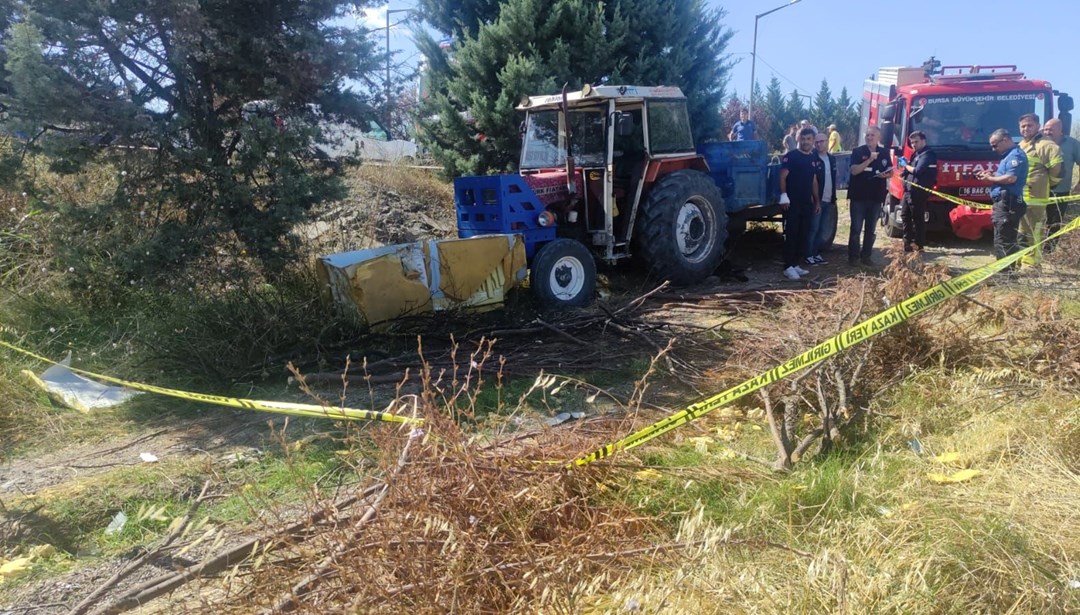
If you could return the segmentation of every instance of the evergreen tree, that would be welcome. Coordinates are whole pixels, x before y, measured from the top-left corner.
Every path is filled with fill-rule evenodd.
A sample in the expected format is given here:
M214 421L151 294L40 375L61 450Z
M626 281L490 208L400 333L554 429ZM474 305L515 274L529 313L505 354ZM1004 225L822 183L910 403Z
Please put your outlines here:
M842 87L840 94L835 103L836 115L836 123L846 149L851 149L858 146L859 125L861 121L861 103L855 103L851 100L846 87Z
M140 264L144 273L169 273L184 259L196 255L215 232L230 232L267 263L285 261L280 239L314 202L343 194L339 179L311 165L310 146L319 133L309 103L320 103L322 110L363 121L372 114L362 97L342 90L345 78L360 80L380 66L373 42L338 18L362 3L315 0L24 0L3 41L12 88L2 96L8 128L27 132L26 148L53 155L55 170L72 169L106 155L125 170L115 200L69 210L73 220L81 215L97 226L124 219L123 211L157 210L162 202L181 203L184 210L159 223L172 230L149 229L144 235L119 238L114 254L131 253L130 267Z
M779 80L774 76L770 81L766 91L764 105L765 112L772 122L768 132L768 141L772 149L783 150L782 142L791 124L798 120L792 118L788 110Z
M799 122L804 119L809 119L809 113L803 103L802 99L797 90L792 90L788 96L786 106L788 117L792 118L792 123Z
M495 21L499 14L500 4L499 0L458 0L454 2L449 2L441 0L419 0L417 7L427 20L436 30L453 36L459 40L476 36L480 27Z
M813 108L810 114L811 122L821 130L825 130L829 124L837 123L837 107L836 103L833 99L831 91L826 80L823 78L820 89L813 100Z
M695 137L699 141L723 137L719 110L731 65L723 54L731 34L721 23L723 11L706 9L702 0L618 0L598 4L581 0L508 0L493 19L489 13L471 18L480 22L473 36L467 22L455 27L462 37L453 47L452 60L446 57L430 37L421 36L417 44L432 64L428 78L432 95L423 109L423 141L451 175L507 170L515 166L520 145L519 125L522 118L514 108L523 96L559 92L564 84L573 91L588 84L675 85L685 92ZM443 28L458 6L457 2L429 0L423 4L429 20Z

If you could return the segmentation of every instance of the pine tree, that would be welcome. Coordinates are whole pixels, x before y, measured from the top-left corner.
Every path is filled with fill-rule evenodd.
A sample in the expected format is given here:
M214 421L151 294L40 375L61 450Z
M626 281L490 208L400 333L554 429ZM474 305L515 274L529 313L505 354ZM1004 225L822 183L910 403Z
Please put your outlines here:
M797 90L792 90L789 94L786 103L786 108L788 116L792 118L792 123L799 122L804 119L808 119L809 112L804 105L802 99Z
M782 142L791 124L798 120L789 113L779 80L775 76L772 77L766 90L764 106L767 115L772 122L768 132L768 141L771 148L783 149Z
M564 85L573 91L587 84L678 85L686 95L695 137L699 142L723 137L720 110L731 64L723 54L731 34L721 23L723 11L706 9L701 0L618 0L599 4L580 0L510 0L501 6L497 18L485 13L472 36L467 22L457 26L463 37L453 46L452 59L445 57L430 37L421 37L417 45L432 61L428 81L433 95L422 110L423 124L422 140L451 175L481 173L511 169L516 165L520 142L519 125L522 118L514 108L523 96L559 92ZM425 14L443 29L457 2L425 1Z
M855 103L851 100L846 87L842 87L840 94L835 103L837 118L835 122L841 134L843 143L850 149L858 145L859 125L861 121L860 112L861 112L860 103Z
M810 114L811 122L821 130L825 130L828 125L836 123L838 119L836 109L836 103L833 99L831 91L828 85L827 80L823 79L820 88L813 101L813 108Z
M6 30L4 44L11 87L2 97L8 127L27 133L26 149L52 155L55 170L70 170L105 156L131 173L122 176L115 200L70 210L100 226L124 219L122 211L156 210L163 200L183 204L183 212L160 224L172 230L167 233L154 228L119 238L112 254L131 253L129 266L164 274L198 253L214 233L231 233L268 264L288 262L281 239L315 202L343 194L340 179L313 164L309 154L319 131L309 103L319 103L322 110L362 120L372 115L361 96L341 89L346 78L360 80L381 66L372 41L339 20L356 3L326 0L24 0L16 22Z

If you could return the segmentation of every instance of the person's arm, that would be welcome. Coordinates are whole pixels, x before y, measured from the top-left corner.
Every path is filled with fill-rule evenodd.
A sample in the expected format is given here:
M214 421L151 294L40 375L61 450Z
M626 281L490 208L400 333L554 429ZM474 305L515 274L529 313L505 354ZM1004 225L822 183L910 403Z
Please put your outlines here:
M831 174L831 184L832 190L830 202L836 205L837 201L837 169L835 156L830 156Z
M873 162L876 158L877 152L870 152L867 158L857 163L852 162L851 173L854 175L864 172Z
M814 174L812 178L812 191L811 195L814 205L814 209L815 213L820 213L821 207L820 190L817 174Z
M910 171L920 183L926 179L931 168L936 168L937 161L935 156L932 152L921 155L915 166L907 165Z
M790 171L787 166L788 161L786 156L782 161L779 177L780 197L779 203L782 210L786 211L790 203L786 188L787 180Z
M1047 167L1049 176L1049 186L1055 186L1060 182L1062 175L1062 170L1063 158L1061 152L1060 147L1053 143L1049 143L1050 147L1047 147L1048 157Z
M976 178L998 185L1010 185L1017 182L1017 177L1014 171L1011 170L1002 175L991 174L989 171L983 171L978 174Z

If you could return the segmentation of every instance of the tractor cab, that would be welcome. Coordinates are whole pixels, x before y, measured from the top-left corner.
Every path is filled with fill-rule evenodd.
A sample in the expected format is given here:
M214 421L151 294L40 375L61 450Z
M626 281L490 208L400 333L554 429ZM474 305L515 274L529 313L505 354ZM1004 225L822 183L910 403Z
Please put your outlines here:
M599 256L610 263L629 256L639 202L662 170L668 172L689 168L707 171L707 165L696 155L684 94L675 87L587 86L578 92L525 98L517 109L526 113L519 169L522 177L544 203L545 207L561 230L560 235L573 238L595 248Z

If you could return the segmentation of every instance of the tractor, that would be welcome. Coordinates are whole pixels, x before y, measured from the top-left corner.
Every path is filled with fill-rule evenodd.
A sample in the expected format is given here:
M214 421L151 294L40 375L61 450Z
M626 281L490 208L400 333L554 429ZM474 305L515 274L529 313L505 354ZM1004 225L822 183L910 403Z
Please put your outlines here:
M518 234L523 236L531 289L541 304L550 308L583 306L592 302L596 284L595 257L611 264L635 255L653 274L679 284L690 284L711 275L723 256L728 222L721 191L709 173L709 166L695 149L685 97L677 87L586 86L579 91L525 98L517 108L526 114L518 175L459 177L454 182L458 232L461 239L493 234Z

